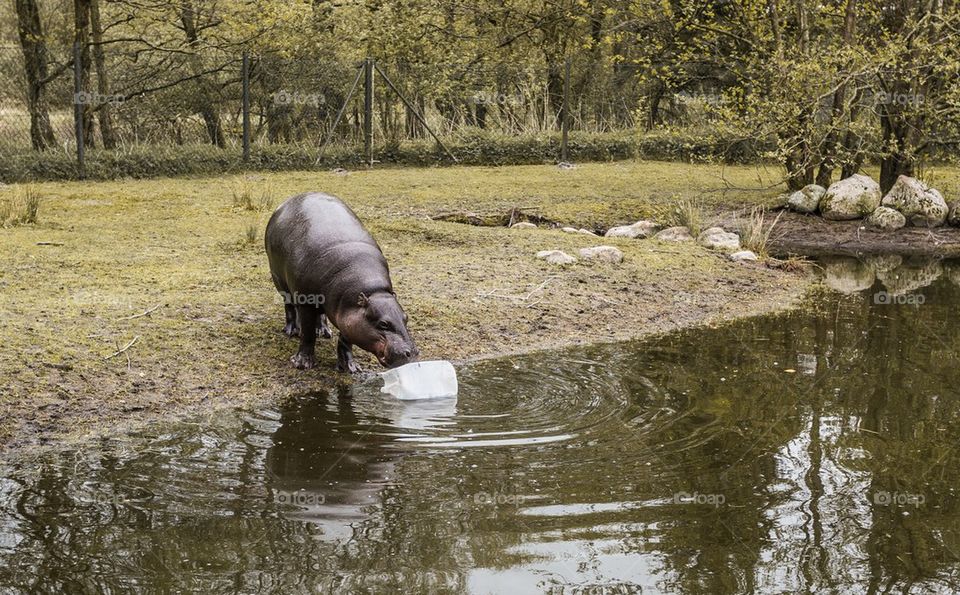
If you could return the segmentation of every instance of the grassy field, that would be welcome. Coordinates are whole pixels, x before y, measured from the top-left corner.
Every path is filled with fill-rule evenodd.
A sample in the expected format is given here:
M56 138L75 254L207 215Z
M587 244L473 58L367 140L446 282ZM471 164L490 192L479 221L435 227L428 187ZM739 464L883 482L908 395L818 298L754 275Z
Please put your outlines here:
M380 242L391 265L395 287L411 319L411 329L425 358L468 359L583 343L626 339L682 326L734 318L791 303L807 284L806 277L765 263L737 264L699 246L666 244L648 240L606 240L544 228L521 230L431 220L428 216L452 212L503 213L519 207L562 224L598 228L648 217L664 221L679 198L700 201L708 213L725 214L776 201L775 172L754 168L625 162L582 165L569 171L550 166L402 169L349 172L293 172L243 177L37 184L31 188L41 198L38 222L0 230L0 443L16 444L93 431L111 432L128 423L189 411L216 411L219 407L260 402L350 381L332 371L335 359L333 342L318 344L318 369L301 373L286 362L297 344L282 335L282 308L271 285L261 243L263 228L272 208L285 197L308 189L334 193L352 205ZM616 244L627 256L621 265L585 263L557 267L533 258L536 251L557 248L571 252L596 244ZM366 369L377 369L372 359L359 358ZM7 186L0 197L17 190Z

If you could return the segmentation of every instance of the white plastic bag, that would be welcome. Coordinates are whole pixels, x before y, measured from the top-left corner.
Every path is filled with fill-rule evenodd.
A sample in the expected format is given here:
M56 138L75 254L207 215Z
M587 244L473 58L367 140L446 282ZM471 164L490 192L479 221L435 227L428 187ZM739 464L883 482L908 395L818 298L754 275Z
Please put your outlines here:
M458 392L458 384L456 372L452 364L445 360L416 362L382 372L384 383L381 392L390 394L401 400L411 400L440 398L456 396Z

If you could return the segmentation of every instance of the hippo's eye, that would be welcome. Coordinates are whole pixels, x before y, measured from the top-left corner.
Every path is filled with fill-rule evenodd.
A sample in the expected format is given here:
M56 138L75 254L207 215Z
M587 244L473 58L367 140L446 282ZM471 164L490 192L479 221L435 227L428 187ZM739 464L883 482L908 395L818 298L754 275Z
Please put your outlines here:
M391 329L391 325L388 321L384 320L380 320L377 324L377 327L382 330L389 330Z

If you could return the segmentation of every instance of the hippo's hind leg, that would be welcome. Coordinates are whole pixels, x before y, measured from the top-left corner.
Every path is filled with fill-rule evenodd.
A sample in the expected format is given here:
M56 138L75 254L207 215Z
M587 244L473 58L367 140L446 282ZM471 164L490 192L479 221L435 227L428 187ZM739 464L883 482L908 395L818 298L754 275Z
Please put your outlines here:
M328 320L325 314L321 312L318 317L318 331L319 335L325 339L332 338L332 333L328 325Z
M319 311L315 306L309 305L296 305L296 317L298 318L300 327L300 345L297 353L290 360L293 366L299 369L309 369L314 367L315 363L316 325Z
M300 330L297 318L296 308L291 304L285 304L285 325L283 331L288 337L294 337L299 336Z
M299 335L300 331L298 323L296 309L293 303L293 296L285 284L275 276L271 275L273 281L284 302L285 324L283 331L288 337L294 337Z
M338 360L336 369L340 372L348 372L352 374L358 373L362 371L359 365L355 362L352 351L352 345L346 342L342 335L338 338L337 351Z

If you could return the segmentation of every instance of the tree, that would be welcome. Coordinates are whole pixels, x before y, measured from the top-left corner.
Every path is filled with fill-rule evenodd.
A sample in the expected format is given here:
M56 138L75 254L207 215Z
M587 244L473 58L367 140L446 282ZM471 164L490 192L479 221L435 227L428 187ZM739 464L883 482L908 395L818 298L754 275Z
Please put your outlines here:
M18 26L18 33L24 59L24 66L27 87L26 92L27 104L30 117L30 135L32 147L36 150L42 151L55 145L55 140L49 114L49 108L46 96L46 87L50 80L48 69L48 50L42 27L37 0L16 0L15 4Z

